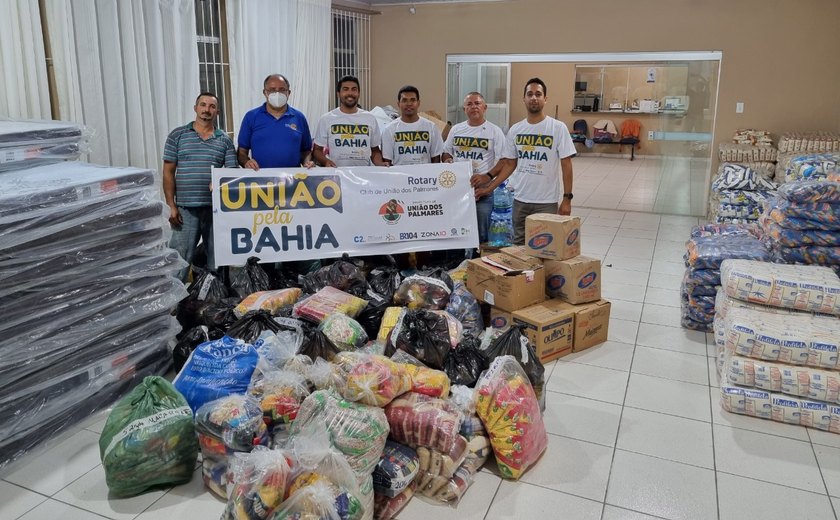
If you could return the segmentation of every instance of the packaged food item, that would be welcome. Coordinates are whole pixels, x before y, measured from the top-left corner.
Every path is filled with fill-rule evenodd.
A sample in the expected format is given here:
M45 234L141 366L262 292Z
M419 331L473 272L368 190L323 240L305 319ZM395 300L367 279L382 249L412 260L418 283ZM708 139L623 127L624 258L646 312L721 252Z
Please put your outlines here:
M390 426L390 436L395 441L413 447L425 447L440 453L449 453L458 435L461 419L461 414L457 407L447 400L437 399L421 394L409 392L392 401L385 409L385 415Z
M450 278L448 283L438 277L428 276L417 274L405 278L400 285L394 295L394 303L405 306L411 309L435 309L440 310L445 309L449 301L452 290L452 283Z
M411 380L403 365L393 362L388 357L354 352L343 352L334 357L334 362L345 375L345 386L343 395L347 400L381 407L387 405L396 397L410 390L411 386Z
M517 325L510 328L494 340L484 352L489 363L501 356L511 356L518 362L527 376L540 404L540 409L544 409L545 405L544 388L545 381L544 376L545 369L528 338L522 332L525 325Z
M334 313L325 317L318 328L341 350L355 350L365 345L368 341L368 337L364 329L358 322L346 315L341 313Z
M478 396L476 411L486 428L500 472L505 478L518 479L529 467L535 463L546 449L548 441L542 417L536 395L518 361L511 356L500 356L491 362L490 368L482 376L476 386Z
M301 403L310 393L306 379L303 375L295 372L283 370L277 370L264 373L259 377L252 380L248 393L259 399L265 423L267 427L272 446L283 446L288 436L288 430L295 419Z
M293 304L300 298L302 291L298 288L289 288L270 291L261 291L252 293L244 298L234 309L237 318L244 316L248 311L259 310L265 310L273 314L282 307Z
M378 495L382 495L392 498L397 496L409 488L419 471L419 459L415 450L407 446L391 441L387 441L382 457L373 472L373 480L374 492Z
M225 511L220 520L265 520L280 506L284 499L284 493L291 475L291 462L285 451L273 450L257 445L251 453L235 453L230 460L230 479L228 499Z
M294 316L306 319L319 324L328 315L336 312L345 314L354 319L364 308L369 303L365 300L329 286L320 290L315 294L304 299L295 304L293 312Z

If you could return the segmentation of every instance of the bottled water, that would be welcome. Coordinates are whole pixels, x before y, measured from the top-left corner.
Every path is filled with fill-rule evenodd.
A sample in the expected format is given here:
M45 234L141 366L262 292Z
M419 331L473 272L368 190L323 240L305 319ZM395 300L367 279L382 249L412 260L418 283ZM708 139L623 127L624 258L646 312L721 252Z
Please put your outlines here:
M507 188L506 181L494 190L494 206L491 215L488 236L488 240L491 246L498 247L505 247L511 245L513 236L512 215L513 195Z

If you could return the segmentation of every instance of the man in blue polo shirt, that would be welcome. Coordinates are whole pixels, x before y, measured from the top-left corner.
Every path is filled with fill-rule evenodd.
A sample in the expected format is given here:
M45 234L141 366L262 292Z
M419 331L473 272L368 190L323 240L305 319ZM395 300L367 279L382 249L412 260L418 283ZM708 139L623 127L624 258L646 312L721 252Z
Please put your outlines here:
M232 141L225 133L214 126L214 121L218 111L218 101L214 93L204 92L197 97L194 109L196 116L194 121L173 130L167 138L163 153L163 187L166 202L170 209L169 220L173 233L168 246L177 251L187 262L191 263L200 238L206 244L208 267L214 269L212 225L211 167L237 167L236 152ZM179 273L180 279L185 281L189 270L189 265Z
M302 113L287 104L291 92L288 80L280 74L272 74L265 79L263 93L266 99L266 103L247 112L243 119L238 136L238 161L241 166L250 169L285 167L312 166L310 159L312 141L307 120Z

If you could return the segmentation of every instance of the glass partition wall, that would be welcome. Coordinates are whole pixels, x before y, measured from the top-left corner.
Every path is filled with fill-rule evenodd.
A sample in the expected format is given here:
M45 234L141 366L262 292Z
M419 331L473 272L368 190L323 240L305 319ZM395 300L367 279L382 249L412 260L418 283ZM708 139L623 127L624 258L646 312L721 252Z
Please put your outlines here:
M593 136L595 126L609 122L617 133L613 140L620 140L622 127L640 126L639 142L632 154L630 146L581 140L576 143L578 154L575 160L575 202L582 207L705 216L713 157L712 147L721 52L647 53L591 53L536 55L451 55L447 57L447 97L448 119L454 123L465 120L460 105L466 92L477 90L488 96L488 119L505 129L526 116L520 91L529 77L542 77L549 89L546 113L563 121L572 131L575 121L587 122L589 139Z

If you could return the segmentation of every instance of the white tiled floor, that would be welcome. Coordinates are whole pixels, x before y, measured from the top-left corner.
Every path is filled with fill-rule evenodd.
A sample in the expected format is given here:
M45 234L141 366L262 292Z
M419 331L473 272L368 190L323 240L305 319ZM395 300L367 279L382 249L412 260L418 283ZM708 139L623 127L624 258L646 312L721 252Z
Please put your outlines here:
M693 519L834 519L840 508L840 436L789 425L729 414L720 410L714 365L710 360L712 336L679 328L678 280L683 268L680 262L685 236L697 219L585 208L574 211L585 219L581 235L584 249L595 246L603 258L604 295L613 300L609 342L551 363L546 368L548 452L519 482L502 481L491 466L482 470L457 509L435 506L415 498L399 517L404 520L532 519L536 518L596 520ZM0 518L6 520L181 519L216 519L225 505L204 490L198 472L189 484L122 500L109 498L98 456L98 435L102 427L101 417L95 417L52 449L22 461L17 470L0 479Z

